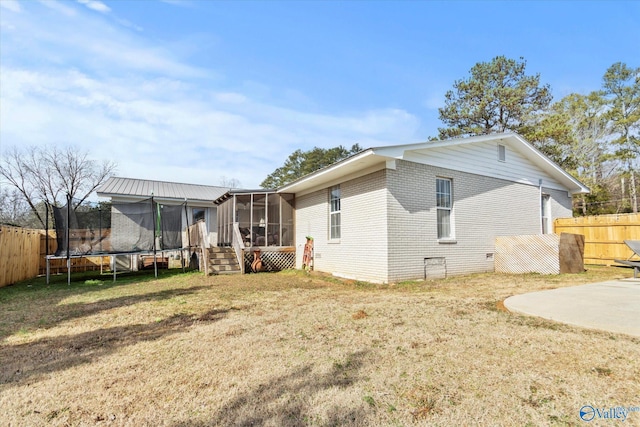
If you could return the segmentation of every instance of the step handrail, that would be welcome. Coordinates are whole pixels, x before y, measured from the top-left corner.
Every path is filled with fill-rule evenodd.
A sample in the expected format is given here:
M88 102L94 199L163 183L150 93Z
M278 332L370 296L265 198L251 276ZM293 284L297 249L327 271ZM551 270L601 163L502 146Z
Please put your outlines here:
M240 268L241 274L245 274L244 259L244 254L243 241L241 233L239 229L239 224L236 222L233 223L233 228L232 245Z

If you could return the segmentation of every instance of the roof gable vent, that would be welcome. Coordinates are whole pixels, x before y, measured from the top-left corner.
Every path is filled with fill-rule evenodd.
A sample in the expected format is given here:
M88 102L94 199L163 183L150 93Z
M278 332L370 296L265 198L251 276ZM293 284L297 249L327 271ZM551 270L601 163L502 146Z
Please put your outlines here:
M503 145L502 144L498 144L498 160L502 162L505 162L506 160L506 147Z

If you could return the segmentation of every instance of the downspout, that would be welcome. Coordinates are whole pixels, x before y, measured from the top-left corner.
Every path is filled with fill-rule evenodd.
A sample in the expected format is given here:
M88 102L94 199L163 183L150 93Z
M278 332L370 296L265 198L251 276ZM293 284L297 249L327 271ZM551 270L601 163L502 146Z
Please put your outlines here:
M70 214L72 198L68 192L67 195L67 211L66 244L66 248L67 270L67 282L70 286L71 278L70 243L70 220L71 214Z
M543 215L543 208L544 210L543 201L543 186L542 188L543 180L539 178L539 199L538 197L539 204L540 220L539 218L540 230L540 234L544 234L545 232L544 228Z
M154 207L154 197L152 192L151 197L151 209L153 221L153 250L154 270L155 278L159 277L158 276L157 264L156 255L157 248L156 245L156 232L157 222L156 213Z
M49 249L49 214L50 216L49 209L49 204L45 201L46 214L45 223L46 221L45 228L46 226L45 235L45 249L46 271L46 284L49 285L50 275L50 271Z
M185 258L184 243L185 243L182 239L183 235L181 231L181 252L180 250L181 260L182 271L184 274L185 270ZM187 211L187 200L185 197L184 202L184 204L183 202L185 223L187 224L186 230L187 238L187 242L189 242L188 216ZM181 230L183 229L182 218L181 219ZM189 252L188 250L187 253Z

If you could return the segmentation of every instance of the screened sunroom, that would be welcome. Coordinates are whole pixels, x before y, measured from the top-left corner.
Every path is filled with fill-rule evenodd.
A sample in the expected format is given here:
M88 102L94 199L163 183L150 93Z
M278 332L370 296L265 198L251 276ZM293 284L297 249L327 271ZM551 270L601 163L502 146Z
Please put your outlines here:
M294 215L293 210L294 194L280 194L270 190L231 190L215 201L218 206L217 213L218 237L217 246L233 246L234 224L237 225L242 247L285 247L294 246Z
M272 190L231 190L213 202L218 205L217 212L217 246L231 246L244 259L246 272L252 260L255 252L259 250L266 270L274 271L294 267L295 262L294 221L294 194L279 194Z

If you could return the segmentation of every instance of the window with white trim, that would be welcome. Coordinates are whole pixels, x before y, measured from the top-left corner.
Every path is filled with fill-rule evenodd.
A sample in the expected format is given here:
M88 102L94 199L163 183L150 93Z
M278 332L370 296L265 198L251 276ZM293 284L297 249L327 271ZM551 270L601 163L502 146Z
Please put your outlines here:
M206 208L192 208L192 220L191 224L194 224L199 221L205 221L206 219Z
M330 188L329 194L330 208L329 218L330 230L329 235L330 239L340 239L341 235L341 193L340 186L338 185Z
M436 199L437 221L437 239L450 239L453 237L452 230L452 222L451 218L452 210L452 180L444 178L436 178Z

